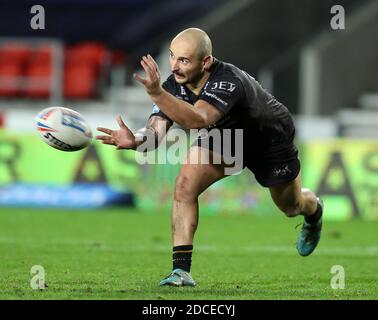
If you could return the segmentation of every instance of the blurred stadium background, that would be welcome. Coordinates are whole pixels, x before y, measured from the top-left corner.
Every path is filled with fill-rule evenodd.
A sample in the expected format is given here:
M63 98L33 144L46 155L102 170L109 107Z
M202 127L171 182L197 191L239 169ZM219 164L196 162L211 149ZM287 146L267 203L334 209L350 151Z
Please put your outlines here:
M115 116L121 114L132 130L143 127L152 109L152 104L145 92L132 78L133 71L139 72L139 58L148 52L157 59L164 78L169 75L168 46L171 38L184 28L195 26L207 31L213 42L214 56L243 68L252 75L289 108L295 118L297 129L297 141L301 151L303 185L323 196L327 209L325 219L332 221L363 220L376 225L378 217L378 2L374 0L285 0L192 0L188 1L166 0L46 0L37 2L45 9L45 29L35 30L30 27L32 2L20 0L12 1L2 0L0 4L0 205L4 220L10 214L15 222L32 208L49 208L53 211L69 210L69 220L77 209L101 211L118 205L125 212L149 213L169 217L174 181L180 165L137 165L133 152L119 152L95 142L83 151L71 153L60 152L44 144L36 133L34 118L40 110L49 106L64 105L80 112L89 122L94 130L98 126L116 128ZM260 188L248 171L214 184L201 198L201 215L222 217L236 215L269 217L280 215L272 204L267 190ZM344 30L332 30L330 8L335 4L344 6L346 17Z

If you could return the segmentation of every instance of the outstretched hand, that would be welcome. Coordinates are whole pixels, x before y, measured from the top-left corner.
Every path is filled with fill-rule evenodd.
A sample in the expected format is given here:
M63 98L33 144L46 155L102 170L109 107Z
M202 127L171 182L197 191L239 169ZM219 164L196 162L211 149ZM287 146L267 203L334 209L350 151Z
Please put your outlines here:
M96 140L101 140L103 144L114 145L118 149L134 149L135 151L136 146L135 137L131 130L126 126L121 117L122 116L117 116L116 120L120 128L119 130L112 130L107 128L99 127L96 129L108 135L100 135L96 136Z
M137 74L134 74L134 78L139 82L144 85L145 88L148 94L152 95L157 94L159 94L162 90L160 83L161 77L160 71L158 66L154 59L153 59L151 55L148 54L147 56L143 56L141 61L140 62L143 68L146 73L146 78L144 78Z

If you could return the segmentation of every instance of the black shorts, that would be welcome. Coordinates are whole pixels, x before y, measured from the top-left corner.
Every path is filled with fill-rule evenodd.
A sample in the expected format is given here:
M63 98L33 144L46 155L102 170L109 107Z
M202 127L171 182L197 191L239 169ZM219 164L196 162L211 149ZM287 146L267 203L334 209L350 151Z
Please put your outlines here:
M208 137L206 133L199 136L193 145L205 148L222 155L226 163L231 163L233 159L239 163L242 169L246 167L253 172L258 183L265 187L270 187L294 180L298 175L300 171L300 161L298 157L298 150L293 142L294 136L294 131L285 137L280 136L279 141L270 140L270 144L266 143L257 147L256 142L252 143L248 136L243 136L243 153L236 151L241 149L235 146L235 140L233 134L230 140L232 145L230 145L222 139L222 144L213 144L213 138ZM225 152L225 145L231 152ZM227 155L231 155L231 158L227 159Z
M300 161L298 157L298 150L295 145L292 143L288 145L283 145L279 150L266 150L263 154L256 157L247 155L245 163L245 166L253 172L257 181L264 187L270 187L292 181L297 177L300 171Z

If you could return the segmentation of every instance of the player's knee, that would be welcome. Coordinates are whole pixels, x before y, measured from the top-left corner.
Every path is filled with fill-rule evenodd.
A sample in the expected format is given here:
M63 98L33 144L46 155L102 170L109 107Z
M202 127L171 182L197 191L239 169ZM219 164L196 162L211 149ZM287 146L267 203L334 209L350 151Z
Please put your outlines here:
M184 175L179 175L176 179L174 198L177 201L182 201L182 202L195 200L198 196L198 195L195 189L191 184L191 180L188 176Z
M309 189L307 188L303 188L302 187L301 192L304 197L316 197L315 193Z
M299 202L295 202L290 204L279 206L280 210L285 213L286 216L289 217L294 217L298 216L301 212L301 207Z

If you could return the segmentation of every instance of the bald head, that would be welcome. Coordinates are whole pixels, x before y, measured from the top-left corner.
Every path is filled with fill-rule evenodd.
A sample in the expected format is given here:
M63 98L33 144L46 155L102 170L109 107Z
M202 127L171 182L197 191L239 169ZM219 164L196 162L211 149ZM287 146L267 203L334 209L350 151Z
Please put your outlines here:
M207 56L212 55L212 44L210 39L206 32L198 28L188 28L181 32L172 40L171 45L178 45L187 47L188 52L189 52L196 56L200 59L202 59Z
M203 86L204 82L208 76L213 62L211 41L209 37L203 30L196 28L189 28L179 33L172 41L170 45L170 64L171 70L175 78L176 82L190 86L197 89Z

